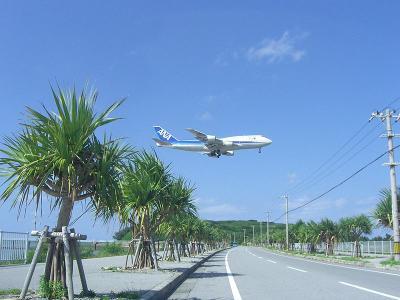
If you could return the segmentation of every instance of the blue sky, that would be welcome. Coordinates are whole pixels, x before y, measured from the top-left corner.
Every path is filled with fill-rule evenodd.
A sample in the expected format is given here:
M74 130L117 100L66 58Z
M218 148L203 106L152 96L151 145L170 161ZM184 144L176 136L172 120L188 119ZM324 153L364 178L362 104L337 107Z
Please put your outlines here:
M399 58L400 49L398 13L400 6L396 1L271 1L234 2L230 1L172 1L159 3L144 1L123 1L103 3L95 1L42 2L2 1L0 5L0 98L1 104L0 135L5 136L17 131L23 118L25 106L40 108L41 103L52 108L49 85L57 82L64 88L90 86L100 91L98 110L121 98L127 96L127 101L115 115L125 118L106 129L116 137L124 137L138 149L153 147L153 125L161 125L179 138L191 138L184 128L191 127L220 137L241 134L263 134L274 142L259 155L256 150L239 152L235 156L212 159L200 155L163 149L156 150L161 158L171 164L175 173L186 177L198 187L195 194L203 219L266 219L265 211L270 210L274 219L283 212L283 202L279 196L303 180L317 168L367 121L372 111L381 108L400 95ZM385 157L345 185L311 205L290 215L290 220L332 218L370 212L376 203L379 189L389 186L388 169L381 166ZM344 162L366 144L366 148L334 173L324 169L327 175L321 181L289 194L291 208L316 196L386 150L385 140L377 138L384 128L375 121L365 127L359 137L366 136L363 142L343 156ZM30 231L34 223L33 207L16 222L16 211L7 203L0 207L0 229ZM93 224L91 215L75 224L94 239L110 238L119 224ZM38 227L55 221L45 206L42 217L37 218ZM77 205L75 215L81 211Z

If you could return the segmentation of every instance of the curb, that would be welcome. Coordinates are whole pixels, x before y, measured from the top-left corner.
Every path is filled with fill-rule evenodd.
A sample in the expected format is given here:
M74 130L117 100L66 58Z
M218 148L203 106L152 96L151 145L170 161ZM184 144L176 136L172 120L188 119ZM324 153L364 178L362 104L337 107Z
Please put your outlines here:
M205 257L186 270L176 277L172 279L172 281L168 280L163 282L155 287L150 291L144 294L140 299L143 300L160 300L167 299L182 283L206 261L210 258L216 254L228 249L230 248L226 248L214 252Z

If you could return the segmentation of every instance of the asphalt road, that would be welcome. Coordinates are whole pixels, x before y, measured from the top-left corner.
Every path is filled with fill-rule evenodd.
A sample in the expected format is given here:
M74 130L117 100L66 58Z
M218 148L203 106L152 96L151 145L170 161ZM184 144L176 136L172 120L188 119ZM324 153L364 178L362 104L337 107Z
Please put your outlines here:
M400 299L400 272L371 269L313 261L295 257L281 255L255 247L238 247L219 253L208 261L180 286L169 299L278 299L363 299Z

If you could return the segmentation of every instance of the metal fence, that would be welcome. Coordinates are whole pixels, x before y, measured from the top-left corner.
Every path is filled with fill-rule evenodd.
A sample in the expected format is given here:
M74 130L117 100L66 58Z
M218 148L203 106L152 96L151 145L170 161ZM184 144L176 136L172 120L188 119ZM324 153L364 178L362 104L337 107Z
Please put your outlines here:
M4 231L0 231L0 262L22 261L26 262L28 249L29 245L29 233L13 232Z
M360 241L361 251L361 256L368 255L393 255L393 241ZM335 254L345 254L352 255L355 251L355 246L354 242L340 242L335 244L333 250ZM309 249L308 244L294 243L293 246L293 250L303 251L307 251ZM315 249L319 252L325 252L325 243L322 243L315 245Z
M393 241L362 241L360 242L361 250L361 254L364 255L392 255L393 253ZM340 253L352 253L355 251L355 247L354 243L348 242L343 242L336 245L335 246L334 251L336 251Z

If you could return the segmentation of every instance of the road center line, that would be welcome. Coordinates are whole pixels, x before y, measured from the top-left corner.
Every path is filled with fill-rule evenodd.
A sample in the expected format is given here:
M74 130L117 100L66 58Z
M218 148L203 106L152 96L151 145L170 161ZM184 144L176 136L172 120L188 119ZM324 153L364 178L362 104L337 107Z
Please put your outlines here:
M295 270L300 272L307 273L307 271L300 269L288 266L287 267L287 268Z
M368 292L382 296L392 299L395 299L400 300L400 297L395 296L388 294L380 292L366 288L356 285L340 281L339 282L339 283L347 286L351 287Z
M268 260L268 262L276 264L277 262L272 260L266 259L267 262Z
M229 250L226 255L225 258L225 264L228 277L232 293L234 300L242 300L242 299L236 284L232 273L229 266L228 260L228 256L231 250Z

